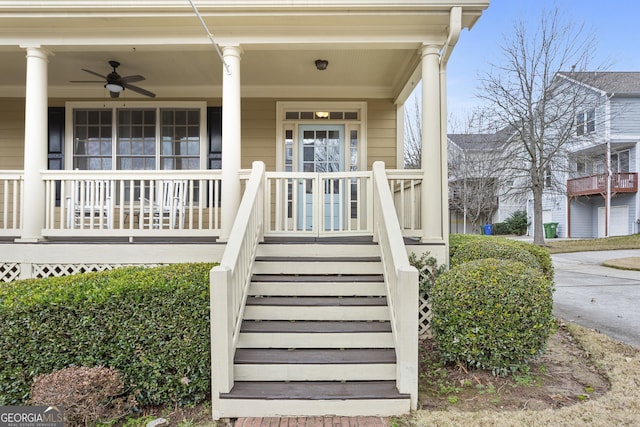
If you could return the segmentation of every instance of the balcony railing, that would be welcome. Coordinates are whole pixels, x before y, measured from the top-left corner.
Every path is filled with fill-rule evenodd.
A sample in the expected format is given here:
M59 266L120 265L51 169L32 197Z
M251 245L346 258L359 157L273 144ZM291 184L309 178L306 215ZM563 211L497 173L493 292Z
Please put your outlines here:
M607 190L607 183L606 174L599 174L567 180L567 192L569 197L601 194L606 194ZM611 193L632 193L638 191L638 174L627 172L625 173L613 173L611 177Z

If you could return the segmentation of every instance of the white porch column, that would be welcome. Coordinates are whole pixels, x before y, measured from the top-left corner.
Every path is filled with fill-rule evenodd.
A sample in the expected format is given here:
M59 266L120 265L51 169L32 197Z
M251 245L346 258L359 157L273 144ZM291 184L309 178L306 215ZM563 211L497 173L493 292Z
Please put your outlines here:
M422 242L443 242L444 236L442 212L445 201L442 188L442 159L441 140L440 63L440 47L431 45L423 47L422 54L422 132L421 167L424 172L423 176L421 200L421 222L423 231Z
M239 171L241 164L241 100L240 63L242 51L239 46L227 46L222 48L225 65L223 64L222 129L222 182L221 219L221 233L220 240L227 242L240 204L240 186Z
M41 177L40 172L47 169L48 100L48 80L47 76L48 58L51 53L39 46L28 46L26 50L27 65L26 78L25 113L24 168L24 181L23 185L24 203L22 207L22 234L19 241L34 242L42 238L42 230L45 225L45 185Z

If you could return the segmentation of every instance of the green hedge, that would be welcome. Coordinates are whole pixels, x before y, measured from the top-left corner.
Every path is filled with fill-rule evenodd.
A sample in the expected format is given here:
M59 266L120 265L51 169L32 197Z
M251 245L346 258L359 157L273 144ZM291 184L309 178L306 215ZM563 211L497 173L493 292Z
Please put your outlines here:
M445 362L461 362L473 368L489 369L498 374L517 371L530 359L540 354L544 349L546 342L554 327L552 308L553 283L537 269L531 268L520 262L488 258L465 263L453 268L439 277L431 290L430 298L432 306L433 318L431 323L439 352Z
M520 240L509 239L500 237L468 234L451 234L449 237L449 254L453 264L453 260L461 247L474 242L480 245L485 241L502 243L507 242L506 244L516 248L525 250L535 257L540 268L548 279L553 280L554 274L554 270L552 260L548 249L531 243ZM489 256L482 256L475 259L485 258Z
M523 263L527 266L541 270L541 267L537 260L532 254L512 240L494 237L487 239L480 239L476 241L470 241L459 246L457 251L450 261L452 268L467 262L481 259L490 258L518 261Z
M150 269L132 268L55 278L19 281L0 286L0 405L16 405L25 403L33 377L70 366L108 366L121 372L128 391L132 391L141 405L156 405L166 403L182 405L200 402L207 398L210 391L209 273L212 264L180 264Z

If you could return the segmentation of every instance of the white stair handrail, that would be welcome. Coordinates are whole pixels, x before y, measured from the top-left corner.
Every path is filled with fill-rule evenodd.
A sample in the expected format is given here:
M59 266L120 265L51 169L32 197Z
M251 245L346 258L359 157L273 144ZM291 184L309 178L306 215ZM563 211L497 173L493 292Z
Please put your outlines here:
M411 394L411 409L416 410L418 393L418 272L416 268L410 265L408 258L387 177L383 162L378 161L373 164L374 222L374 237L378 242L380 248L392 326L396 350L396 384L399 392Z
M254 162L251 175L248 182L241 202L220 264L212 269L210 274L211 318L212 392L214 401L218 398L219 394L229 392L234 385L233 358L241 324L257 247L264 237L264 196L265 166L263 162Z

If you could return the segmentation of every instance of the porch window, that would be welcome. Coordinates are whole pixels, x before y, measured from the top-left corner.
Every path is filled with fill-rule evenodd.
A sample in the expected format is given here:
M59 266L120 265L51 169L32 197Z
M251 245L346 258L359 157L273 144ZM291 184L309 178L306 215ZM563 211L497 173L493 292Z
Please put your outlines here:
M113 144L112 131L112 110L75 110L73 116L74 124L73 165L73 169L90 170L111 170L113 167L112 148Z
M196 170L201 168L202 125L201 120L203 113L201 108L146 107L148 108L73 108L73 145L72 169L83 170Z

